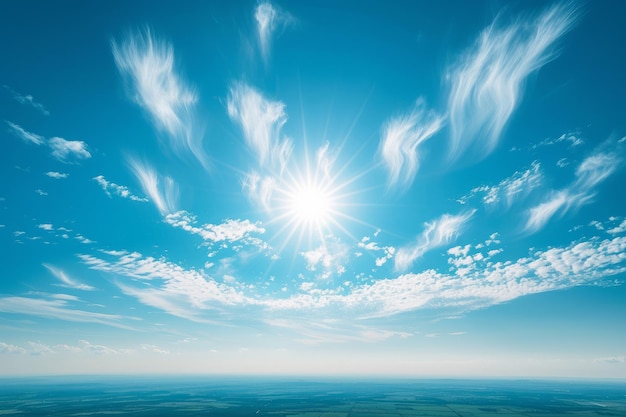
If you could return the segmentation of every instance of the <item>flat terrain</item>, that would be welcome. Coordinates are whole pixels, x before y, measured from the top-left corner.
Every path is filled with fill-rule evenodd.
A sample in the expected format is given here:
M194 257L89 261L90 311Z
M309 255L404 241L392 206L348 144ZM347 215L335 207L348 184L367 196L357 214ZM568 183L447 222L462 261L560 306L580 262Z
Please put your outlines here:
M454 380L387 381L327 380L240 378L126 377L52 377L42 378L0 379L0 415L41 416L95 416L102 415L169 416L173 415L200 416L353 417L389 417L428 416L432 417L513 416L540 417L573 416L626 416L626 383L518 381Z

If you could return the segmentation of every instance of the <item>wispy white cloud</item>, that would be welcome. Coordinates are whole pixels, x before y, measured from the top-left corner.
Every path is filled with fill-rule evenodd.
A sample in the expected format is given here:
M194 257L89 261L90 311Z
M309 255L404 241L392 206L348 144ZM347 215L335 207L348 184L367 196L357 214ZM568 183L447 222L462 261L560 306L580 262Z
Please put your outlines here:
M581 137L580 132L576 131L563 134L559 137L555 139L553 138L547 138L538 143L532 145L531 149L536 149L545 146L556 145L554 144L564 143L568 144L570 147L574 148L584 144L584 141Z
M10 132L17 137L28 143L32 143L37 145L41 145L45 143L45 139L44 137L25 130L20 126L14 123L7 121L5 121L10 128Z
M410 186L417 172L419 165L418 147L440 130L443 124L443 118L432 111L426 109L425 103L420 99L410 112L393 118L385 123L379 150L388 172L388 186L400 185L406 187Z
M48 177L55 179L65 179L69 177L69 174L65 173L62 173L54 171L50 171L45 173Z
M292 23L294 19L291 15L268 2L261 2L256 6L254 15L257 27L257 32L261 54L264 60L267 61L271 47L271 39L274 31Z
M176 211L175 207L178 196L178 186L171 177L159 175L150 165L129 157L128 163L132 171L140 183L144 193L148 195L161 214L165 215Z
M72 163L73 161L91 158L91 155L85 142L81 141L72 141L57 137L53 137L48 140L48 144L51 150L51 155L56 159L64 163Z
M48 194L47 192L40 189L36 189L35 191L38 195L43 196L47 196Z
M43 115L48 116L50 115L49 111L40 103L36 102L33 96L28 94L26 95L21 94L13 90L9 86L4 85L3 87L10 92L14 99L20 103L23 104L29 105L42 113Z
M425 308L461 313L515 299L526 295L595 283L606 278L626 272L626 236L603 240L595 237L585 241L575 241L564 247L556 247L543 251L535 251L522 258L496 262L470 245L460 246L450 251L449 270L445 272L428 270L351 286L347 288L319 289L316 282L303 282L298 293L284 297L260 297L247 294L248 287L235 288L236 279L219 283L200 270L187 269L163 259L157 259L123 251L110 252L105 258L91 255L80 255L81 261L93 269L112 274L120 280L116 284L126 294L135 297L144 304L183 318L200 322L209 321L207 317L215 317L215 312L227 307L242 312L247 311L259 319L266 317L283 322L294 312L318 312L320 320L330 311L335 317L338 312L346 317L382 317ZM318 255L311 258L316 268L322 268L326 253L322 251ZM458 226L442 227L442 235L452 235ZM490 245L498 236L493 234L482 247ZM143 284L130 286L130 282L139 280ZM442 236L441 241L452 240ZM0 311L4 311L0 300Z
M197 222L195 216L185 211L179 211L167 215L165 221L172 226L181 228L186 231L201 236L204 240L212 242L234 242L244 240L249 240L250 234L261 234L265 233L265 229L261 227L259 223L254 223L247 219L243 220L237 219L227 219L221 224L207 224L200 226L196 226Z
M254 300L246 296L227 284L219 283L201 271L185 269L168 261L146 257L136 252L130 253L123 251L108 255L118 259L108 260L85 254L79 256L83 262L92 269L115 274L119 277L126 277L136 280L143 280L145 285L140 286L132 286L125 282L117 282L118 287L126 294L135 297L142 303L167 312L173 315L195 321L208 321L202 317L202 311L218 309L225 305L235 306L239 305L256 304Z
M268 163L280 169L291 153L293 146L289 139L281 138L281 129L288 119L285 110L285 105L281 102L268 100L257 90L242 82L237 82L231 86L227 102L227 108L230 118L239 124L242 130L247 144L258 159L260 165L264 168Z
M439 218L431 222L424 224L424 230L417 240L417 243L399 248L396 253L395 258L395 268L401 271L406 270L416 259L420 257L426 252L434 248L440 247L449 243L458 236L462 229L474 214L474 210L457 215L444 214Z
M62 270L51 265L43 263L43 266L47 269L61 282L64 287L76 289L81 290L90 291L95 289L94 287L81 283L73 279L67 274Z
M533 190L541 185L543 178L541 171L539 162L536 161L531 164L531 167L524 171L517 171L511 176L502 180L499 184L492 186L482 186L472 189L470 193L458 200L463 204L476 195L483 195L482 200L485 205L495 205L504 200L507 207L510 207L516 199L525 197Z
M107 196L111 197L111 191L117 195L124 198L128 198L134 201L145 202L149 200L144 197L140 197L131 193L127 187L108 181L104 176L100 175L93 178L103 189Z
M203 133L198 124L195 110L198 99L195 91L188 83L179 76L175 69L174 48L170 43L157 39L148 28L141 32L137 32L128 36L119 43L112 41L112 50L115 62L120 73L131 81L133 93L132 97L135 102L148 112L157 128L166 132L170 140L170 147L177 153L182 150L191 152L204 166L208 168L208 160L202 146Z
M245 175L242 181L242 187L246 192L251 200L268 212L271 208L272 196L277 187L277 182L275 178L271 176L262 176L253 171Z
M91 158L91 155L85 142L81 141L71 141L58 137L54 137L47 140L42 136L27 131L18 125L8 121L5 121L10 128L11 133L28 143L32 143L38 145L46 144L50 148L52 157L64 163L72 163L78 160ZM67 174L62 174L54 172L50 172L46 174L55 179L66 178Z
M118 315L107 314L69 308L68 301L59 299L51 300L14 296L0 298L0 311L7 313L28 315L77 322L82 322L97 323L116 327L129 328L119 322L124 318Z
M567 188L557 191L551 191L543 202L529 209L524 231L531 233L536 232L542 228L557 214L562 215L573 209L577 209L583 205L591 203L595 195L594 188L616 171L621 163L621 159L616 153L598 152L586 158L578 167L576 171L576 179Z
M497 20L489 27L483 31L475 44L456 65L451 68L447 76L450 84L450 94L448 99L449 121L451 130L449 155L451 159L456 159L470 148L476 152L476 156L483 157L492 152L498 143L502 131L514 110L519 102L526 78L556 56L553 46L575 23L575 9L568 3L552 5L534 19L519 19L507 27L499 27Z

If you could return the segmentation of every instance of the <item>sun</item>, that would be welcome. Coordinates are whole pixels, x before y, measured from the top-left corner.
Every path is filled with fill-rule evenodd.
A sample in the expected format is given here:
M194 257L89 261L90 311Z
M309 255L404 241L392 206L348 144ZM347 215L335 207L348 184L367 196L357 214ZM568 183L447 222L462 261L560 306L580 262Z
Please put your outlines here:
M332 212L332 197L330 192L317 185L307 184L297 187L289 196L289 208L291 216L301 223L316 224L321 225L327 223Z

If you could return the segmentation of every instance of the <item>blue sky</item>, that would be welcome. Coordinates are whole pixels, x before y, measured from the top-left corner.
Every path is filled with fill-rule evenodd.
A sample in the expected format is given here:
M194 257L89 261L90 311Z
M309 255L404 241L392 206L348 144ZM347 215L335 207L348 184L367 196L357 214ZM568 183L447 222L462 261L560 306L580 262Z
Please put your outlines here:
M356 374L421 376L626 377L626 212L623 193L626 138L625 9L623 2L350 2L67 2L19 1L0 4L0 109L0 238L3 253L0 286L0 368L3 375L94 373Z

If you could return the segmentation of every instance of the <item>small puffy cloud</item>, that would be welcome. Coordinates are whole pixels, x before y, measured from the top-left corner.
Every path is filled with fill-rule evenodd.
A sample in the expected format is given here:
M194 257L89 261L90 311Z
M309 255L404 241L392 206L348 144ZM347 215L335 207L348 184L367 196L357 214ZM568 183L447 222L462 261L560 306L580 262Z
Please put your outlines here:
M325 242L317 248L312 250L306 251L300 253L306 261L306 268L310 271L319 272L318 279L327 279L334 275L338 276L344 273L346 269L344 265L348 257L349 249L347 245L343 243L338 239L331 236L328 236Z
M55 179L65 179L69 177L69 174L65 173L62 173L54 171L50 171L45 173L48 177Z
M7 121L5 121L9 127L12 134L17 137L21 139L25 142L34 144L41 145L45 143L45 138L41 136L25 130L20 126L14 123Z
M281 102L268 100L257 90L242 82L232 84L227 101L228 114L232 120L239 124L243 132L246 143L258 159L260 166L264 167L269 163L282 169L292 150L293 146L290 140L281 138L281 129L288 119L285 110L285 105Z
M79 160L91 158L91 155L85 142L81 141L72 141L57 137L53 137L48 140L48 144L51 150L51 155L56 159L64 163L71 163L75 160Z
M54 229L52 224L39 224L38 227L39 228L43 230L49 231L53 231Z
M208 167L208 161L202 146L203 134L197 125L195 107L198 100L195 90L176 72L174 65L175 61L173 46L169 43L158 39L147 29L142 32L137 32L128 36L119 43L112 41L112 51L116 65L120 73L129 79L133 93L131 98L149 114L158 130L166 131L170 139L170 147L176 152L183 150L191 152L204 166Z
M416 259L420 257L426 252L430 250L450 243L460 232L476 211L474 210L457 215L444 214L439 218L429 223L424 224L425 228L423 232L418 238L417 243L399 248L396 253L395 258L395 266L397 270L406 270Z
M124 198L128 198L134 201L145 202L149 201L146 198L137 196L131 193L129 189L125 186L119 185L115 183L108 181L104 176L100 175L93 178L103 189L107 196L111 197L111 192L119 196Z
M128 161L131 170L141 185L144 193L148 195L159 211L163 216L176 211L175 207L178 196L178 186L171 177L159 175L151 166L146 163L130 158Z
M423 100L419 100L410 112L391 119L384 125L379 151L388 172L388 186L400 185L407 188L413 181L419 166L419 159L418 148L442 128L443 118L432 111L426 109Z
M475 151L478 157L484 157L492 152L498 144L501 133L520 100L525 79L555 57L553 46L575 23L575 11L569 3L551 5L537 17L533 19L518 19L508 26L500 28L497 21L483 31L474 45L448 72L447 77L450 84L450 92L448 100L449 122L451 131L449 155L451 159L457 159L469 149Z
M227 219L224 223L215 225L213 224L207 224L200 226L196 226L197 221L195 216L183 210L166 215L165 221L172 226L181 228L186 231L201 236L204 240L212 242L234 242L247 239L252 233L263 234L266 230L257 223L252 223L249 219L241 220Z
M626 220L623 220L619 225L613 228L607 230L607 233L612 234L618 234L626 232Z

